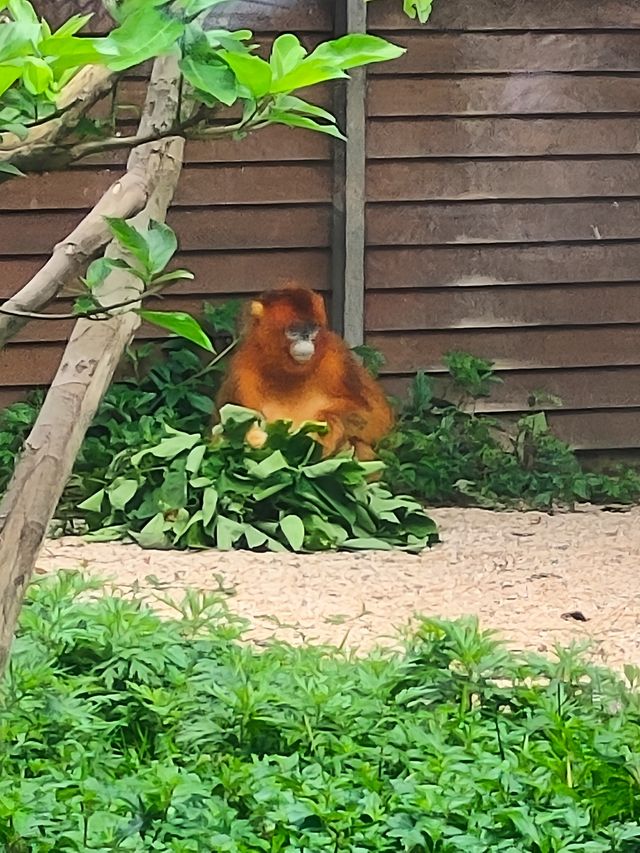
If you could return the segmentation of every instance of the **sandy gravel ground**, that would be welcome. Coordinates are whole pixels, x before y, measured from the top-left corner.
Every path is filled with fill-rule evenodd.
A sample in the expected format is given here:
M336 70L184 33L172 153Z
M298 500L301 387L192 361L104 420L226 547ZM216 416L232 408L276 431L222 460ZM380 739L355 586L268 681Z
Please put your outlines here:
M477 613L483 626L498 629L513 648L526 648L546 652L573 639L590 639L595 660L617 667L625 663L640 665L640 507L622 513L589 509L550 516L537 513L495 513L479 510L446 509L431 512L440 525L443 543L419 556L376 552L302 556L209 551L191 553L144 551L133 545L88 543L72 538L46 542L36 567L40 574L60 568L79 568L112 581L124 593L137 589L160 609L159 596L181 597L183 588L230 591L229 608L251 621L251 637L259 643L273 636L286 640L340 643L363 650L380 643L391 644L416 613L450 618ZM570 613L582 614L586 621L577 621Z

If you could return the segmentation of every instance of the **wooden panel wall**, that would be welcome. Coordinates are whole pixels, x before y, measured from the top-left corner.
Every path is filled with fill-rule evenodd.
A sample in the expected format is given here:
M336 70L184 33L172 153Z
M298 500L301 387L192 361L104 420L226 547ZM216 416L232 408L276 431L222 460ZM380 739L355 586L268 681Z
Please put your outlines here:
M408 48L406 56L392 67L377 66L368 77L366 317L367 341L385 351L388 388L400 392L416 369L442 370L442 354L459 349L495 360L505 383L483 408L511 412L526 410L531 393L541 388L563 397L565 408L551 418L559 432L581 449L640 447L640 7L635 0L604 0L598 4L574 0L440 0L426 30L403 17L395 0L378 0L370 5L370 29Z
M409 48L405 57L392 65L373 66L368 82L366 285L365 319L368 342L383 349L388 357L385 382L397 394L418 367L441 371L441 356L458 348L495 360L505 382L485 408L512 413L523 411L532 392L543 389L563 397L566 408L552 417L557 430L579 448L606 449L640 447L640 4L635 0L438 0L428 28L404 17L400 0L375 0L369 7L370 28ZM243 295L292 277L326 291L330 286L333 170L331 142L313 134L279 128L264 131L244 141L188 145L188 160L170 220L182 240L179 263L195 271L196 281L178 284L168 305L193 311L209 294ZM16 181L0 197L0 300L21 286L121 170L124 156L103 156L69 172ZM309 46L333 32L335 0L246 0L230 5L229 25L255 25L266 47L279 31L298 31ZM33 323L0 356L0 404L52 378L69 324ZM40 0L41 11L66 17L73 2L97 8L100 0ZM121 102L141 103L143 83L134 77L122 85ZM331 93L324 91L318 101L328 106Z
M193 271L196 279L176 285L162 307L198 312L204 299L214 302L247 295L293 278L327 292L331 277L330 251L332 188L332 143L326 136L274 126L241 141L188 143L186 164L168 222L177 230L181 251L176 263ZM0 300L10 297L44 263L55 243L66 236L123 169L127 154L98 156L71 170L16 180L0 196ZM29 324L0 355L0 407L24 396L29 386L48 384L56 371L72 322L39 321ZM257 3L229 4L233 12L223 21L233 27L253 26L264 53L278 31L296 31L308 48L333 35L333 0L307 0L303 3ZM144 97L143 79L134 75L120 85L119 103L140 106ZM71 14L78 3L67 0L59 7L48 0L40 0L40 12L55 24ZM331 91L320 87L313 92L313 100L330 107ZM102 11L94 21L95 32L109 25ZM130 130L135 129L135 110L123 113ZM69 310L70 299L57 300L56 311ZM82 9L101 9L101 1L85 2ZM141 337L157 336L157 330L142 328Z

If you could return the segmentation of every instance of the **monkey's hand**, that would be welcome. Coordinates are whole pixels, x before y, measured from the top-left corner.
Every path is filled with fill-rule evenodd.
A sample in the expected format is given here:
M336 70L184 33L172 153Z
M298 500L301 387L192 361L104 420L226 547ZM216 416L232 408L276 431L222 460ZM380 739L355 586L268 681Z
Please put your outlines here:
M328 431L323 435L313 434L313 438L323 446L323 458L331 456L342 450L346 443L346 436L344 426L339 415L327 412L324 412L316 419L327 423Z
M267 433L260 427L256 424L254 424L247 433L245 438L248 444L254 449L261 449L265 444L268 438Z

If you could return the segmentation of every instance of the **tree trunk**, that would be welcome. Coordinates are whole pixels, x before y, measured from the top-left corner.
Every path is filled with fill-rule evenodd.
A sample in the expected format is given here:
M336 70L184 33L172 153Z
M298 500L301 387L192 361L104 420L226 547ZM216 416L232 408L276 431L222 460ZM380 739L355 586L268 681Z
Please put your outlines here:
M75 327L59 368L0 506L0 674L6 664L23 597L44 538L84 437L123 353L140 322L136 313L125 311L104 322L79 321ZM133 223L140 227L151 218L164 219L180 174L184 145L183 139L170 138L135 148L129 159L129 170L143 170L156 176L155 189L146 206ZM179 75L176 57L166 57L155 61L142 124L144 132L169 129L176 117ZM116 302L126 293L139 293L139 281L122 270L116 270L107 279L99 296L103 301Z

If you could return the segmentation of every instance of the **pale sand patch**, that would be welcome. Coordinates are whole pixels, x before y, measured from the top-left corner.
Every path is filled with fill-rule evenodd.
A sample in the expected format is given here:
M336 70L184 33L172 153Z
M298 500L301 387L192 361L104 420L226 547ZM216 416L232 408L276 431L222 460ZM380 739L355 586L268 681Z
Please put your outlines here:
M625 663L640 665L640 507L622 513L586 508L576 512L547 515L539 513L498 513L474 509L443 509L430 511L441 527L442 543L419 556L380 552L353 554L278 555L243 552L147 552L134 545L87 543L72 537L46 543L36 565L39 574L61 568L80 568L93 575L111 579L123 593L135 588L163 611L157 596L181 597L184 588L232 590L230 609L251 621L250 637L259 643L273 636L283 640L325 642L366 650L379 643L393 643L398 628L405 626L415 613L450 618L476 613L482 626L498 629L513 648L550 652L555 643L592 639L594 659L617 667ZM569 611L581 611L587 622L562 618ZM158 588L152 575L163 584Z

